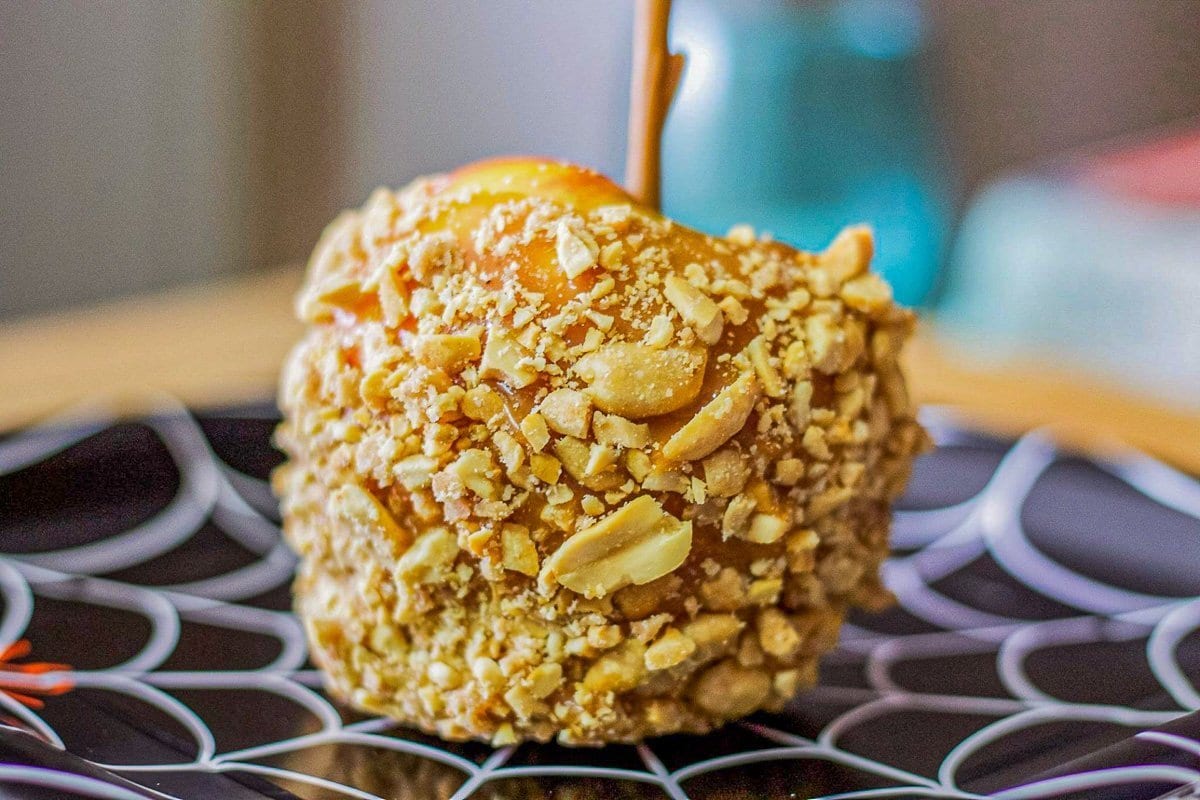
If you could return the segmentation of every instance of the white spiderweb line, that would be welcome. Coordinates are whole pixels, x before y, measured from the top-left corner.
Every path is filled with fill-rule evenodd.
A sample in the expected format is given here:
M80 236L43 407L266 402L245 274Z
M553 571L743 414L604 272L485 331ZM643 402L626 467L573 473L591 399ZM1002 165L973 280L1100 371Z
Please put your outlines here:
M854 702L811 739L755 722L740 724L768 744L709 757L670 770L649 743L635 749L645 769L578 765L509 765L516 748L499 748L479 763L436 745L384 735L394 724L380 718L345 724L337 710L314 689L320 677L305 668L304 633L290 614L236 604L289 581L294 562L279 542L277 526L260 510L269 496L264 484L221 463L188 413L169 399L155 398L147 424L166 447L181 474L178 495L153 519L100 543L29 556L0 558L0 592L4 599L0 646L18 639L28 626L37 597L64 599L139 613L152 630L138 654L113 667L72 672L76 686L102 689L133 697L172 717L191 738L196 756L174 764L96 764L136 780L138 773L168 770L219 773L237 771L284 779L357 798L379 797L364 789L256 760L329 744L362 744L435 762L463 774L453 798L465 798L494 780L543 776L621 780L656 786L672 800L688 800L686 781L740 765L814 759L851 768L891 785L825 795L826 799L899 797L978 798L958 785L962 764L989 743L1044 722L1087 719L1138 728L1154 727L1200 706L1200 692L1179 661L1179 646L1200 629L1200 600L1147 595L1104 584L1071 570L1039 552L1022 527L1019 509L1058 454L1050 438L1034 432L1013 445L980 493L956 506L898 513L895 544L915 551L891 560L884 571L905 612L939 629L931 634L891 635L848 626L831 662L862 660L869 688L822 686L811 697ZM1065 702L1040 689L1026 668L1027 657L1041 649L1073 643L1146 639L1149 669L1179 709L1162 712ZM843 737L897 709L995 717L995 721L971 733L944 757L936 776L920 775L840 748ZM221 753L206 720L168 691L237 688L266 692L301 708L320 724L315 732ZM186 541L206 521L258 557L250 564L211 578L168 587L144 587L91 576L150 560ZM933 584L987 554L1019 583L1083 613L1077 617L1031 621L976 609L937 590ZM263 668L188 672L158 670L175 649L184 620L275 637L281 654ZM993 654L1008 697L940 695L907 690L892 670L907 658ZM1098 466L1161 505L1200 521L1200 484L1144 456L1133 454ZM998 796L1012 800L1152 779L1185 786L1200 781L1200 772L1176 767L1133 767L1090 773L1007 790ZM48 426L0 442L0 476L21 470L72 446L117 420L112 415L102 424L68 430ZM0 777L101 797L131 796L79 776L14 766ZM37 714L0 693L0 705L58 748L62 738ZM932 411L925 419L943 444L963 437L947 416ZM31 686L55 681L53 674L23 678ZM1171 742L1178 750L1200 746L1185 739Z

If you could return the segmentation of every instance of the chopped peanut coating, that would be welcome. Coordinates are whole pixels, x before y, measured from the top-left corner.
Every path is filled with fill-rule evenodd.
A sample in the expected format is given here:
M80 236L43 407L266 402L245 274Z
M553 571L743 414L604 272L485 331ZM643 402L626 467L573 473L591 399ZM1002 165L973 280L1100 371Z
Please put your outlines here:
M279 397L286 416L277 435L290 460L275 473L287 539L301 557L294 596L313 654L335 696L450 739L482 739L500 745L530 740L591 744L682 732L703 732L761 708L777 710L816 679L816 660L833 646L843 614L852 606L879 607L886 599L877 575L886 551L890 501L904 486L912 457L925 446L897 361L914 318L894 305L888 285L868 270L874 244L866 228L849 228L819 255L758 238L747 226L713 238L667 220L594 172L552 161L485 162L374 195L363 209L340 216L320 238L297 309L309 329L287 362Z

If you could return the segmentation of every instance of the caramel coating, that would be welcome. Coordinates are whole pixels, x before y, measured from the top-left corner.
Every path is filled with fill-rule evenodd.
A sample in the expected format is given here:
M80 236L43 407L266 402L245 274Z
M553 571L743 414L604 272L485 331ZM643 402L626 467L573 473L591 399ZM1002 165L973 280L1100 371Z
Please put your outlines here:
M484 163L373 195L361 211L345 213L326 230L313 255L297 308L309 329L288 360L279 398L286 417L276 436L291 460L275 474L288 540L301 556L295 601L331 690L351 703L450 738L595 744L683 731L700 733L761 708L777 709L816 680L817 658L833 646L846 608L887 602L876 573L886 552L890 501L904 488L913 455L925 446L896 360L914 317L892 303L890 288L868 269L873 243L865 228L846 229L823 254L800 252L737 227L725 239L702 235L639 205L595 172L564 164L526 160Z

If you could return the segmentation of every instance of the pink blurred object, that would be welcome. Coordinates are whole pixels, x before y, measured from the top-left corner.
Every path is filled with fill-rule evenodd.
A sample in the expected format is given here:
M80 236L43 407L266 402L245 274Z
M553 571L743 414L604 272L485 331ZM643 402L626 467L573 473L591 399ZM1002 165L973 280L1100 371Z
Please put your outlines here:
M1193 130L1165 138L1151 141L1126 149L1119 149L1083 159L1079 166L1079 177L1082 182L1113 194L1154 203L1200 207L1200 130Z

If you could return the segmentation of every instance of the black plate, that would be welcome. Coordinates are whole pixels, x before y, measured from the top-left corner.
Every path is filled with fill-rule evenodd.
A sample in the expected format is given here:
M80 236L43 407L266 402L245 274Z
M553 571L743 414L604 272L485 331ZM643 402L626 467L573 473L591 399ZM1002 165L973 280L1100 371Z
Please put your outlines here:
M596 798L1027 797L1152 798L1200 780L1200 724L1186 715L1200 706L1200 483L1136 454L1103 464L1063 454L1038 434L1015 443L992 440L956 426L939 413L928 415L940 448L922 459L897 513L894 556L885 574L900 603L885 614L855 616L823 669L821 684L781 714L757 716L706 737L666 737L637 747L573 750L548 745L501 748L446 743L337 706L324 695L288 603L293 560L279 540L275 505L263 480L281 457L268 444L275 413L267 408L194 415L166 406L141 419L40 427L0 439L0 645L26 638L32 653L10 662L65 662L73 688L30 710L11 696L52 686L64 676L0 672L0 789L14 797L344 798Z

